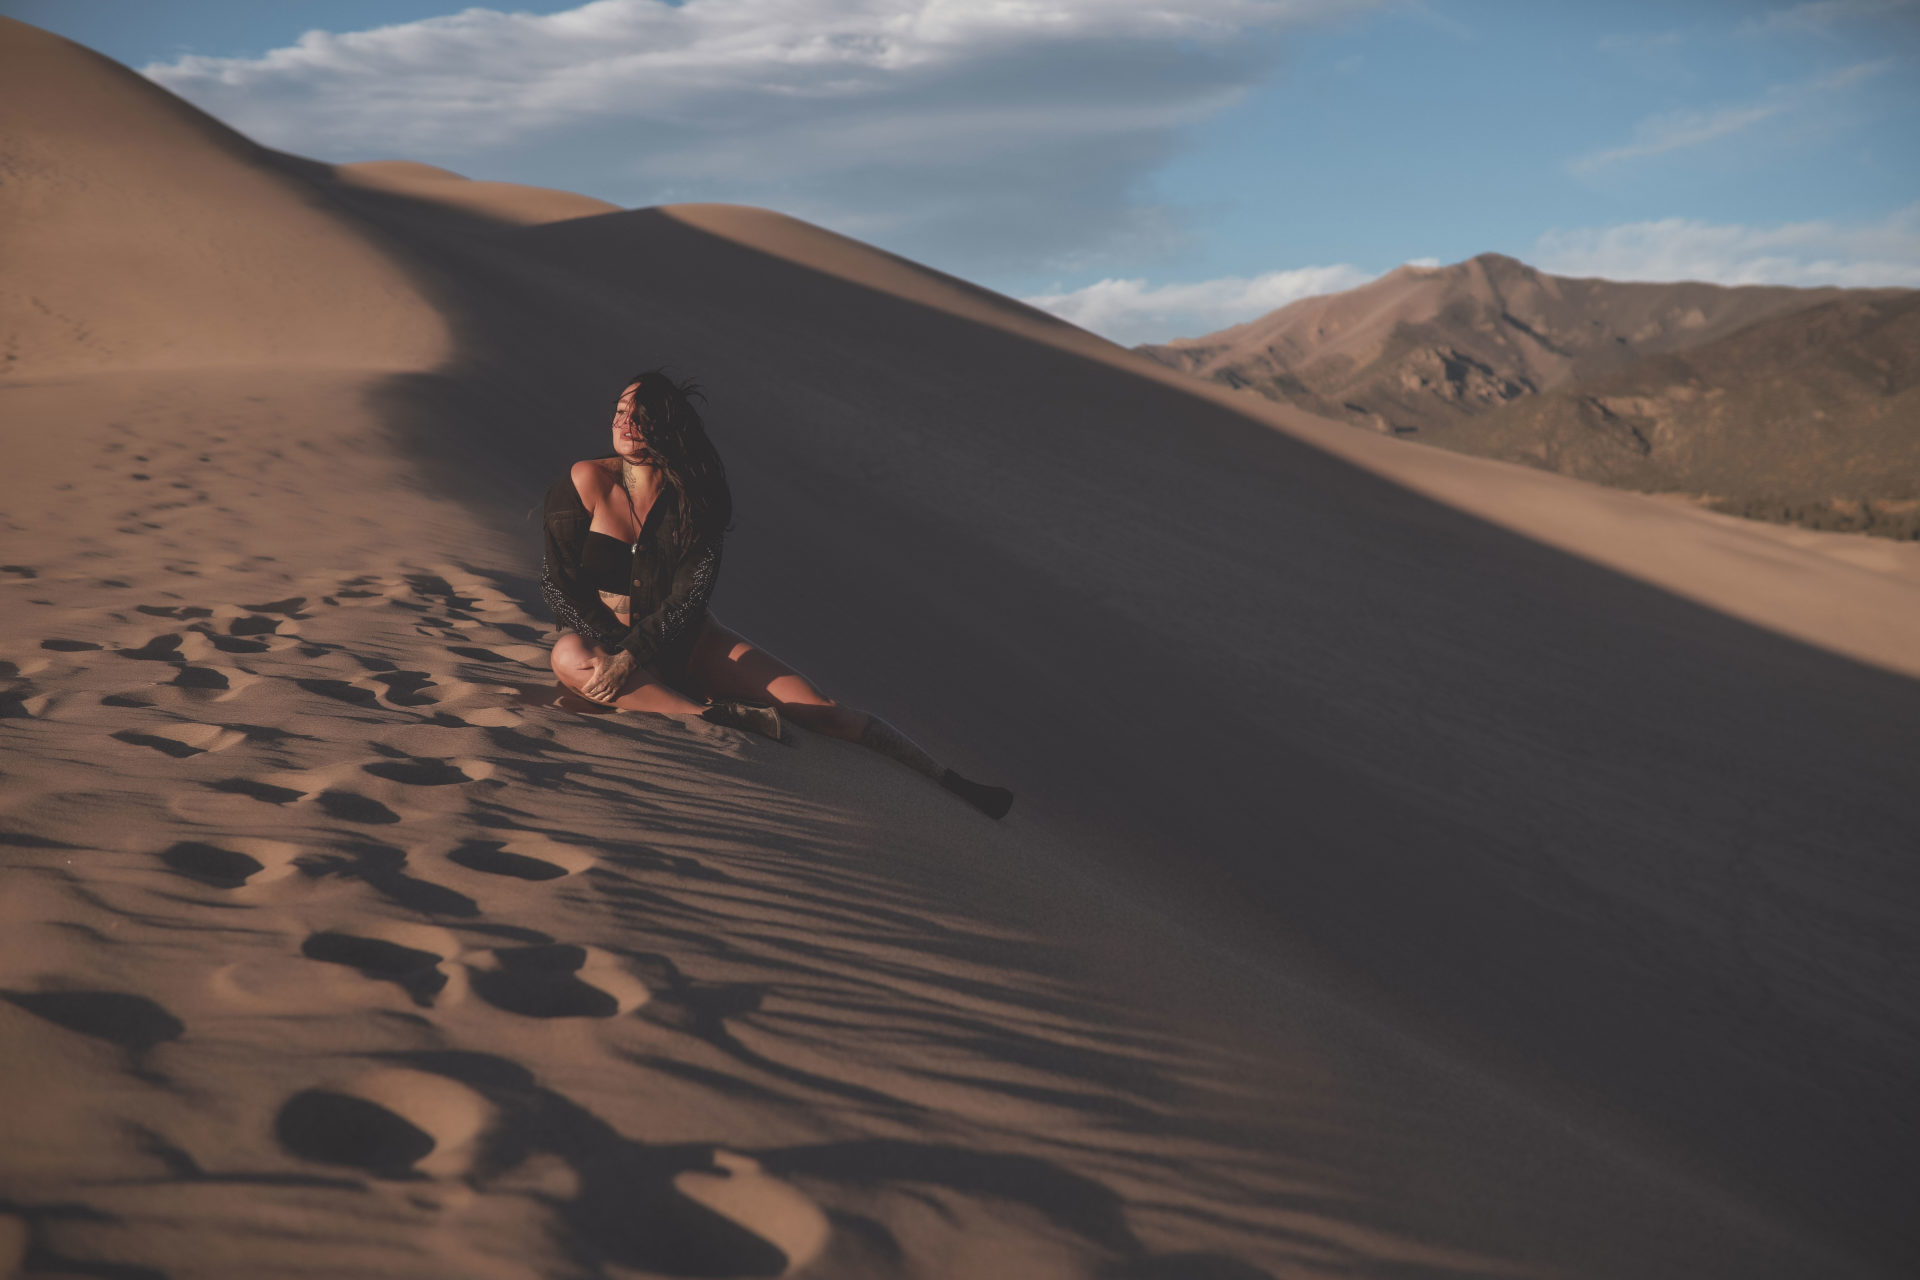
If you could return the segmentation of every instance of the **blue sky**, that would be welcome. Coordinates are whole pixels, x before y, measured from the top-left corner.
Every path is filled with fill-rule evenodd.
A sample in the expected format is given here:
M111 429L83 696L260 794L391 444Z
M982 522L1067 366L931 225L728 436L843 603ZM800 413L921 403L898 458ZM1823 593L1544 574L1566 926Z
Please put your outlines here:
M1810 3L1437 0L618 0L473 8L417 0L5 0L0 11L65 34L133 66L263 142L330 161L410 157L484 177L563 187L629 205L718 198L779 208L1042 305L1126 343L1195 335L1252 317L1304 294L1349 287L1408 260L1449 262L1492 249L1562 273L1645 279L1920 286L1920 0L1814 0Z

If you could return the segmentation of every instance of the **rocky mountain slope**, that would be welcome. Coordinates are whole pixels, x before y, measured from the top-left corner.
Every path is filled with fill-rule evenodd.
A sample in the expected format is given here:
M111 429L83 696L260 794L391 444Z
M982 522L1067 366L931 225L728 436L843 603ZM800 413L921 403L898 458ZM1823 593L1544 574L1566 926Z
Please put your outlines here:
M1683 492L1728 512L1823 527L1920 538L1920 438L1909 392L1920 355L1914 292L1630 283L1554 277L1500 255L1488 254L1440 269L1405 267L1347 293L1307 299L1218 334L1141 349L1165 364L1373 430L1633 489Z

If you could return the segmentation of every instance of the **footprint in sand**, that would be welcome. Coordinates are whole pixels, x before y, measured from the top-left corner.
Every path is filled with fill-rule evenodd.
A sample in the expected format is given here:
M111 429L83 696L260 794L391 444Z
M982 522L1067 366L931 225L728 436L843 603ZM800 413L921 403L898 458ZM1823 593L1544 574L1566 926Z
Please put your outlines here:
M194 630L188 634L168 633L153 637L137 648L122 648L112 651L119 657L139 661L162 662L174 668L172 677L160 683L183 689L192 701L211 695L212 700L224 701L257 679L219 660L218 651L206 635Z
M778 1276L800 1271L821 1256L831 1239L832 1227L820 1206L794 1186L766 1173L756 1160L726 1149L676 1152L678 1169L642 1172L634 1167L639 1150L606 1161L605 1169L622 1169L627 1176L606 1177L589 1164L579 1195L565 1207L570 1223L615 1262L652 1274L691 1276Z
M293 683L304 691L333 700L368 709L380 709L380 704L375 690L337 679L295 678Z
M674 1188L694 1203L760 1238L784 1257L778 1272L790 1272L805 1266L824 1250L831 1234L831 1225L817 1203L789 1184L767 1174L754 1159L725 1150L715 1150L709 1168L681 1172L672 1179Z
M242 612L224 605L219 611L197 610L199 614L208 616L208 620L192 624L188 630L205 637L207 643L220 652L256 654L293 645L300 630L298 622L292 619Z
M248 731L253 726L206 723L181 722L148 731L146 736L164 738L203 753L219 752L246 741L255 736ZM270 737L272 732L262 730L262 736Z
M307 692L368 710L381 710L388 706L406 709L435 705L442 699L425 695L422 690L443 685L442 681L427 671L395 670L395 665L385 660L348 654L372 674L349 680L330 678L295 678L293 683ZM385 690L384 706L380 690Z
M389 670L371 677L372 681L381 685L386 689L386 701L398 707L414 707L435 705L440 699L423 695L422 690L436 685L436 680L426 671Z
M31 683L26 683L21 686L0 693L0 719L13 718L17 719L40 718L56 703L55 695L48 693L33 693Z
M436 881L412 875L407 850L359 836L333 836L325 849L313 851L313 856L303 862L303 868L318 878L339 877L361 881L399 906L425 915L469 919L480 914L478 905L472 898Z
M256 888L286 878L294 873L300 848L290 843L268 839L241 837L224 837L221 845L197 841L177 842L159 854L161 861L178 874L205 884L224 889Z
M390 982L404 990L416 1005L425 1007L455 1003L465 995L466 985L462 966L456 962L462 948L450 932L433 926L375 921L313 934L302 944L301 953L310 959L353 968L369 979Z
M164 686L184 691L179 700L187 704L230 701L248 687L259 682L259 678L217 659L180 665L172 679L164 682Z
M619 958L598 948L567 944L549 944L498 949L477 954L467 960L473 991L490 1004L505 1011L533 1018L614 1017L639 1007L651 997L646 985L624 968Z
M176 758L184 758L223 750L246 740L248 735L243 731L219 725L199 724L176 724L149 731L121 730L109 735L118 741L155 750Z
M315 800L316 805L330 817L346 821L370 825L384 825L397 824L403 820L401 815L378 801L352 791L341 789L330 789L320 793Z
M123 648L115 650L116 655L131 660L179 663L183 661L178 652L183 642L183 636L177 633L167 633L151 638L138 648ZM47 647L46 641L42 647Z
M243 829L269 815L259 805L284 806L304 799L309 793L308 789L280 786L260 778L240 775L211 779L196 779L197 786L171 788L166 797L167 809L177 817L206 829Z
M802 1270L823 1256L833 1232L827 1214L811 1198L746 1155L712 1146L657 1147L629 1140L571 1099L547 1089L520 1063L472 1052L419 1054L422 1069L396 1068L302 1094L284 1108L278 1130L283 1144L303 1158L356 1167L390 1177L464 1173L480 1189L539 1189L566 1226L613 1268L667 1276L777 1276ZM483 1163L464 1153L485 1144L491 1158Z
M477 1141L494 1122L494 1110L482 1096L450 1078L404 1068L386 1067L328 1086L305 1090L286 1101L275 1121L275 1135L284 1148L299 1158L317 1163L355 1168L376 1177L390 1179L461 1176L470 1166Z
M490 875L530 881L552 880L586 871L596 864L596 858L584 849L559 843L533 833L522 833L509 840L475 839L466 841L445 856L456 865Z
M261 604L242 604L242 608L253 614L281 614L291 618L298 618L310 616L301 612L307 598L303 596L297 596Z
M241 795L262 803L283 805L300 799L308 793L302 790L275 785L260 780L243 777L233 777L203 784L211 789L219 792Z
M196 628L217 651L230 654L255 654L267 652L271 646L265 641L251 637L264 634L272 635L277 624L277 620L244 616L230 620L227 632L216 631L210 626ZM256 627L254 623L265 624Z
M491 763L481 760L403 756L362 765L364 773L409 786L436 787L483 780L492 776L494 768Z
M420 815L419 811L405 806L397 809L356 786L367 778L360 764L346 760L316 768L266 771L210 784L220 790L234 792L270 803L310 803L330 818L366 825L392 825ZM388 786L374 789L391 792L397 788ZM398 800L389 794L386 799Z
M145 996L109 990L72 990L25 992L0 990L0 999L67 1030L115 1045L124 1050L135 1073L149 1077L145 1062L153 1049L182 1035L186 1027L165 1008Z

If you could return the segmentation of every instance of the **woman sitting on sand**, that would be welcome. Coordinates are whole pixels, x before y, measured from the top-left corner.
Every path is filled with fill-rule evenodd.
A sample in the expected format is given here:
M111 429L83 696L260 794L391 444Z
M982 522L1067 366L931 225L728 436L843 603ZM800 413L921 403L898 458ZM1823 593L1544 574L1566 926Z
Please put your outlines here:
M718 623L707 607L720 567L724 531L731 525L732 499L722 463L690 399L699 390L653 370L630 381L616 403L611 427L614 456L581 461L546 493L543 595L563 630L550 659L562 686L594 702L624 710L692 716L781 738L781 716L826 735L860 743L931 777L997 820L1011 808L1011 792L969 781L936 763L923 749L877 716L836 703L798 673Z

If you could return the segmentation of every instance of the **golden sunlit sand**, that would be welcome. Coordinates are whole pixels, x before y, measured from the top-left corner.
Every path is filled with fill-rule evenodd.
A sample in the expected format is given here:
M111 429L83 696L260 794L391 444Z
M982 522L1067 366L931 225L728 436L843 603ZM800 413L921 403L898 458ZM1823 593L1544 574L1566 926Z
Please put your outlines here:
M1912 834L1920 825L1920 587L1911 562L1841 535L1804 535L1369 435L1203 384L989 292L777 214L713 204L633 211L396 162L331 167L258 148L114 63L11 21L0 25L4 332L0 704L0 1273L151 1276L1637 1276L1894 1275L1920 1255L1907 1196L1920 1062ZM802 732L790 746L695 722L554 708L537 574L539 493L591 453L627 374L660 362L701 380L739 505L715 613L821 682L1021 797L1002 824L874 753Z

